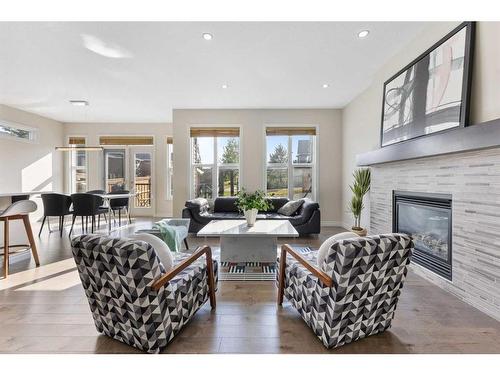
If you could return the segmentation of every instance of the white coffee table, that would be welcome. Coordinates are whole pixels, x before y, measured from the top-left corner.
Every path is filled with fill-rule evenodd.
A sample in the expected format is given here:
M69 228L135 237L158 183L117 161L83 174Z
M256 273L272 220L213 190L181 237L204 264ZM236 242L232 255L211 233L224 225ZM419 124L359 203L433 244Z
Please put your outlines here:
M198 237L220 237L220 245L221 249L220 260L224 262L275 262L277 258L277 237L299 237L298 233L288 220L258 220L253 227L248 227L245 220L213 220L197 233Z

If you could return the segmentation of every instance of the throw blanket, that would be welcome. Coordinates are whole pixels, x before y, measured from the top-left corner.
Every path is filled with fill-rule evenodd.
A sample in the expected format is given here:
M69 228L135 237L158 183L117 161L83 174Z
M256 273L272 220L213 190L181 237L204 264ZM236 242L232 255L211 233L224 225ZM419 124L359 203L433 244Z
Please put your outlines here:
M177 231L175 226L172 226L162 221L154 223L152 229L160 231L161 238L168 246L172 252L177 252L180 250L181 246L182 239L181 239L179 231Z

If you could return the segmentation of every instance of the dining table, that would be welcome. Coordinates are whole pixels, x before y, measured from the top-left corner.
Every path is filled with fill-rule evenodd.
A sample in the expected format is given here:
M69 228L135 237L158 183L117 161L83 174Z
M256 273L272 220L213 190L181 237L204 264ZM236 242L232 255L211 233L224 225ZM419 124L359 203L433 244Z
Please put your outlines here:
M133 193L129 193L111 194L110 193L104 194L93 194L100 197L107 203L108 213L108 234L110 234L112 230L111 229L111 214L112 216L111 200L116 199L129 199L129 207L130 205L130 198L136 197L137 193L131 192Z

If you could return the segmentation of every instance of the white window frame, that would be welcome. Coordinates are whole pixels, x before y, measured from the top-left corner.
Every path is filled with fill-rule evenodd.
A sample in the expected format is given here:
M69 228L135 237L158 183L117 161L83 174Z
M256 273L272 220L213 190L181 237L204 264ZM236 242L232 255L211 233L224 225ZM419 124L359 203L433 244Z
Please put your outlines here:
M131 176L128 165L130 157L130 147L144 147L153 149L153 159L156 159L156 137L154 134L132 133L124 133L119 132L115 133L97 133L97 142L103 150L110 149L125 149L126 166L125 169L125 179L127 183L127 188L132 190L131 179L130 181ZM153 144L143 145L101 145L100 142L101 137L151 137L153 141ZM104 157L104 151L99 154L99 175L103 190L107 191L107 187L106 182L107 178L106 173L106 167ZM156 180L156 169L152 167L152 178ZM156 184L155 181L151 188ZM156 162L152 159L152 163Z
M291 200L294 194L293 189L293 171L294 167L303 167L312 168L312 185L311 199L318 202L318 176L317 178L319 148L317 140L319 135L319 127L316 125L292 124L266 124L264 127L263 138L264 136L264 147L263 184L263 191L267 192L267 172L268 168L273 169L287 169L288 183L288 188L287 186L288 193L287 198ZM312 163L293 163L292 156L292 136L288 135L287 151L288 161L286 164L269 164L267 158L268 158L267 139L266 129L270 127L280 127L289 128L298 127L302 128L306 127L311 128L315 128L316 134L313 138L313 142Z
M73 164L74 157L76 157L75 151L69 151L68 154L68 189L71 195L72 194L76 193L76 170L77 166ZM86 175L87 191L89 188L89 162L88 158L89 154L85 150L85 167ZM70 138L81 138L85 139L85 147L87 144L87 136L81 135L68 135L66 138L66 143L69 147L69 142Z
M24 138L13 135L7 134L0 132L0 138L30 143L38 143L39 133L39 129L37 128L17 123L4 120L0 120L0 126L5 128L9 128L13 129L26 131L29 132L29 138Z
M170 154L174 153L173 143L167 143L166 156L167 154L166 161L166 172L167 176L166 181L167 185L166 194L166 199L169 200L173 200L172 184L173 176L173 156L171 161L170 159Z
M226 127L239 128L239 135L238 139L239 143L239 163L225 164L219 164L217 157L217 137L213 137L213 163L209 164L203 163L194 163L193 160L193 137L189 136L189 150L190 154L189 177L189 193L190 199L196 199L194 189L194 169L197 167L209 167L216 170L212 174L212 198L208 199L212 201L219 197L218 192L218 182L219 170L230 169L238 169L239 188L242 186L242 175L241 171L242 157L242 130L240 125L224 124L225 125L216 124L218 125L211 124L209 125L193 125L188 129L189 135L190 133L191 127Z

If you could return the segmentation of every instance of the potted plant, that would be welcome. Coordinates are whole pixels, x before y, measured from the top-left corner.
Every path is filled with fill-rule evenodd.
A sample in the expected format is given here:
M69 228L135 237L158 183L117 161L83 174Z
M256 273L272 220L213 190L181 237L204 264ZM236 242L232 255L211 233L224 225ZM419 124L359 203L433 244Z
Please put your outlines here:
M255 223L258 211L266 211L272 208L272 204L266 199L263 191L258 190L253 193L248 193L243 189L238 192L236 205L244 214L247 221L247 226L253 226Z
M351 231L361 236L366 236L367 232L366 228L361 228L361 216L363 208L364 208L363 199L366 194L370 190L371 178L371 174L370 169L366 168L361 168L363 169L358 169L353 172L354 181L350 188L353 194L348 209L353 214L354 220L354 224Z

